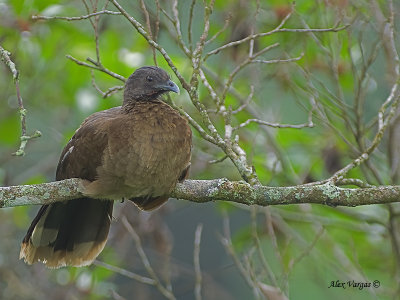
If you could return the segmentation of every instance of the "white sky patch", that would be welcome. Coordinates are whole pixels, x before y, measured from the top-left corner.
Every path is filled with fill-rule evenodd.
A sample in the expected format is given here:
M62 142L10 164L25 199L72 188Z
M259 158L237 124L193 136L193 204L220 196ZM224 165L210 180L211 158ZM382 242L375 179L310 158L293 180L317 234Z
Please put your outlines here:
M52 16L60 14L63 10L63 7L64 6L55 4L56 5L51 5L45 8L40 14L46 16Z
M0 14L2 15L9 14L10 12L10 10L7 4L5 3L3 2L5 1L0 0Z
M359 47L359 45L353 45L355 46L351 47L350 54L351 52L352 61L353 59L354 63L358 63L360 61L361 57L361 51Z
M76 97L76 103L80 111L87 113L95 110L98 104L98 97L89 90L87 89L82 89L77 92Z
M134 67L132 68L138 67L143 65L145 59L144 55L138 52L132 52L125 48L123 48L119 50L118 56L120 61L124 63L130 67Z
M76 282L76 285L79 290L83 291L87 291L90 289L92 282L92 278L91 274L87 272L84 272L80 274Z

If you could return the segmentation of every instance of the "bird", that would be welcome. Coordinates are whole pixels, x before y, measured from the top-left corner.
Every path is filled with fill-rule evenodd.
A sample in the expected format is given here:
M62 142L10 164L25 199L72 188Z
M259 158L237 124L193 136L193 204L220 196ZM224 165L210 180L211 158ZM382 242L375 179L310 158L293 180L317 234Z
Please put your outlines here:
M120 106L97 112L86 118L69 141L61 153L56 172L56 181L71 178L80 178L85 180L82 198L42 206L33 220L21 244L20 258L29 264L41 261L47 268L57 268L67 266L77 267L90 265L103 249L106 243L111 221L114 201L128 199L141 209L146 211L155 209L167 201L171 192L177 184L187 178L190 166L192 143L192 134L188 121L164 101L162 95L169 92L179 93L179 88L170 78L166 70L153 66L146 66L137 69L127 80L124 87L123 102Z

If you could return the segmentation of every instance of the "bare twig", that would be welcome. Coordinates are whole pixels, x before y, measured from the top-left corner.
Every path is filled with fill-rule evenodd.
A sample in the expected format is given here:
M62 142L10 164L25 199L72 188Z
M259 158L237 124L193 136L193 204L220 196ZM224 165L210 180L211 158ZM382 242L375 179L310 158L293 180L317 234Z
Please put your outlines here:
M234 69L230 74L225 84L223 92L221 97L222 101L224 101L226 97L228 91L231 86L234 79L237 74L245 67L251 63L259 56L279 46L279 43L275 43L273 44L268 46L264 48L256 53L249 55L244 61L234 68Z
M400 97L398 92L399 84L397 83L393 85L391 93L385 102L381 107L379 114L382 121L379 125L379 129L374 138L371 145L358 157L349 164L340 170L335 173L330 179L334 182L341 180L350 170L358 166L369 158L370 154L377 148L380 143L382 139L388 124L395 114L397 108L399 103ZM390 111L386 119L384 121L382 112L385 106L393 101Z
M91 62L93 64L89 64L85 62L79 60L69 55L66 55L66 59L67 58L73 61L77 64L83 66L93 69L101 71L115 78L124 82L126 81L126 78L118 74L113 72L101 65L100 67L97 63L98 62L96 62L89 58L87 60Z
M271 208L270 207L266 207L262 210L264 210L266 226L267 226L268 233L270 237L276 260L277 258L282 274L283 272L283 279L285 279L289 276L284 265L281 253L279 248L278 241L276 236L271 212ZM282 285L287 289L285 291L287 295L288 293L288 281L284 280Z
M244 266L240 260L236 252L232 243L230 231L229 219L228 215L224 212L223 225L224 233L224 237L221 237L221 242L222 244L225 248L232 258L241 275L249 287L252 289L255 296L259 295L259 288L257 284L253 281L249 272Z
M100 88L96 83L94 76L93 70L91 70L91 74L92 80L91 79L92 85L100 94L101 94L103 98L105 98L109 97L115 93L116 93L119 91L124 89L124 86L115 86L107 89L107 91L103 92Z
M221 34L227 29L232 17L232 16L231 12L226 19L223 27L217 32L209 39L205 42L205 46L206 45L210 43L216 39Z
M229 43L219 47L209 52L205 55L204 60L205 60L211 55L217 54L220 51L246 42L261 37L269 36L270 35L281 32L296 32L300 33L319 32L337 32L345 29L350 25L347 25L340 27L337 26L329 28L314 28L306 29L308 28L302 29L299 28L295 29L283 28L286 22L291 16L292 12L290 12L281 22L277 27L272 30L268 32L252 34L242 39L235 41Z
M193 17L194 13L194 8L196 1L197 0L192 0L189 12L188 32L188 41L190 52L194 51L193 50L192 32Z
M220 112L221 111L225 111L225 106L221 105L221 101L218 95L215 91L214 89L207 79L202 69L199 70L200 79L202 80L203 84L207 89L209 94L217 106Z
M140 0L140 5L143 12L145 16L147 31L150 37L154 40L157 40L153 37L152 28L151 30L150 16L145 4L144 0ZM155 65L157 66L158 65L157 62L156 50L153 46L152 48L153 60Z
M156 6L156 17L155 28L154 37L153 35L154 41L156 41L157 43L158 37L158 36L160 28L160 13L161 9L159 0L155 0Z
M392 87L389 95L381 106L378 113L378 130L370 146L357 158L352 162L340 170L335 173L330 179L335 182L343 178L348 172L350 170L356 167L368 159L370 155L377 148L381 141L388 125L394 116L395 116L400 99L400 93L399 89L400 79L400 62L399 55L396 48L395 43L394 27L393 18L393 10L391 16L392 16L389 20L389 35L391 50L393 54L395 67L394 67L396 78L395 82ZM391 106L386 118L384 118L385 112L390 103Z
M232 111L232 114L236 114L240 112L247 107L250 103L253 97L254 93L254 86L252 85L250 86L251 90L247 98L242 105L240 105L237 109Z
M283 63L288 62L292 62L300 60L304 55L304 53L301 53L301 55L297 57L287 59L283 59L267 60L253 60L250 62L255 63L270 64Z
M10 57L11 53L0 46L0 58L6 65L10 70L13 76L14 81L15 85L18 103L21 125L20 147L13 155L17 156L21 156L25 155L25 151L24 151L28 141L34 138L41 137L41 132L37 130L31 135L27 135L26 124L26 110L24 106L20 91L19 84L19 73L14 63Z
M168 299L176 299L172 292L163 286L153 269L142 246L140 238L134 229L125 216L123 216L121 220L124 226L130 234L135 242L136 248L139 255L146 270L150 276L154 281L154 286Z
M270 283L271 283L275 286L277 286L277 281L275 275L266 259L262 248L260 239L258 235L257 213L257 208L255 207L251 207L250 211L251 211L252 233L252 235L256 250L262 266L265 272Z
M222 162L226 159L229 158L225 155L221 158L209 161L210 164L214 164Z
M217 141L202 128L200 124L199 124L187 113L180 107L176 106L173 102L171 102L171 106L175 109L179 111L181 115L185 116L189 122L199 133L203 138L211 143L216 144L217 144Z
M178 9L178 0L174 0L172 4L173 19L172 20L173 23L176 31L178 42L179 45L186 55L190 58L192 54L191 52L192 51L188 49L183 40L181 29L179 14ZM189 25L190 27L191 20L190 18ZM193 1L192 4L193 5L194 5Z
M198 224L198 225L195 232L194 249L194 261L195 279L196 277L194 293L195 297L196 300L200 300L202 299L201 292L202 280L202 276L200 264L200 247L202 230L203 226L202 224Z
M294 266L298 263L305 257L310 253L315 246L318 241L325 231L324 227L321 226L320 230L319 231L316 235L311 243L306 247L302 253L290 261L288 269L288 273L290 273Z
M373 186L367 183L366 183L359 179L353 178L344 178L339 181L335 183L339 186L342 185L352 185L357 186L363 188L368 188L373 187Z
M6 65L10 70L13 76L14 81L18 81L19 77L19 73L14 63L11 59L10 56L12 54L0 46L0 57L1 59Z
M139 275L135 273L119 267L108 264L98 260L96 260L92 263L95 265L106 269L115 273L117 273L126 277L137 281L141 283L152 285L154 286L156 284L155 280L150 278Z
M35 15L31 17L34 20L53 20L55 19L69 21L75 21L80 20L89 19L96 16L103 15L121 15L121 13L120 12L105 10L101 10L103 11L96 12L81 16L75 17L54 16L47 16Z
M272 123L256 119L249 119L234 128L234 130L236 130L244 127L250 124L251 123L255 123L275 128L290 128L295 129L310 128L314 127L314 125L312 121L311 122L309 121L306 123L296 125L288 124Z

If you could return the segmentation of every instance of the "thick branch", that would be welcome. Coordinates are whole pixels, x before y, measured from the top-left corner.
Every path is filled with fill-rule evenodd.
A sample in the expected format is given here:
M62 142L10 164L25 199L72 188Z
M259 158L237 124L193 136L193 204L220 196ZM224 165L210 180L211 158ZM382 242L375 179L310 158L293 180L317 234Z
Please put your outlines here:
M187 180L176 187L170 197L201 203L218 200L228 201L250 205L259 205L263 206L272 205L307 203L325 204L332 206L353 206L399 202L400 196L400 186L381 186L366 188L341 188L329 183L317 185L303 185L284 187L251 186L243 181L229 181L225 179L217 179L213 180ZM25 205L46 204L62 201L66 201L82 197L83 185L84 181L79 179L69 179L61 181L32 185L0 187L0 208Z

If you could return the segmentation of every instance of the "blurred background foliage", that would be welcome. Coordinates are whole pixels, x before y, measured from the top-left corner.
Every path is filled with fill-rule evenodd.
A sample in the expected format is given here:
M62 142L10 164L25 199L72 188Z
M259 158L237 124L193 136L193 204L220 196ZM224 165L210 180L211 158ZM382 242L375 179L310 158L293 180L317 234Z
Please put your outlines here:
M269 298L264 294L254 295L221 242L229 218L232 241L236 253L261 283L273 285L257 252L259 248L275 276L277 286L293 299L399 299L399 262L396 258L397 221L398 207L378 205L353 208L334 208L317 205L296 205L256 209L223 203L198 204L170 199L167 205L152 213L139 212L131 203L115 203L115 216L108 243L98 260L143 275L147 275L131 237L121 223L121 216L125 215L141 237L146 252L161 279L169 274L176 299L193 299L195 276L193 265L193 240L197 224L203 223L200 259L203 275L203 299L236 299ZM275 129L252 124L240 130L240 142L263 184L285 186L326 179L357 156L375 134L377 111L388 95L394 80L393 61L385 47L382 25L389 15L387 2L339 0L316 1L298 0L294 13L285 26L291 28L331 28L338 22L352 25L345 31L320 33L280 33L255 40L254 47L260 49L277 42L281 45L264 55L263 60L304 56L295 63L252 64L239 73L234 83L235 91L228 93L226 103L236 109L255 87L250 105L233 119L233 127L253 117L271 122L297 124L306 122L314 99L319 105L313 114L314 128L298 129ZM19 146L20 128L17 99L11 74L4 64L0 64L0 182L2 186L52 182L60 151L86 116L96 111L120 105L122 92L105 99L93 88L90 70L67 59L66 54L81 60L96 57L94 34L89 21L31 20L32 15L78 16L88 14L81 1L20 0L0 0L0 45L9 51L20 73L20 87L27 114L28 135L39 129L43 136L28 143L25 157L12 156ZM40 264L29 266L18 260L20 243L36 211L36 206L0 210L0 299L165 299L156 289L98 265L81 268L46 269ZM254 32L264 32L274 29L291 10L290 1L232 1L217 1L211 18L210 37L223 28L226 19L230 20L226 29L205 50L210 51L225 43L243 38ZM151 50L146 42L122 16L101 16L99 47L103 66L127 78L138 66L154 64ZM223 157L221 150L201 139L195 131L191 179L227 178L240 181L240 175L228 159L214 165L208 162ZM396 184L388 152L395 139L385 139L369 161L371 168L363 167L352 170L348 177L359 178L371 184ZM248 44L242 44L210 57L204 65L207 78L216 86L223 84L231 72L248 54ZM163 14L158 39L185 78L191 77L191 65L175 42L173 27ZM204 7L201 0L194 5L193 41L197 41L203 30ZM327 288L336 280L362 282L380 281L380 288ZM103 91L122 82L103 73L94 71L95 82ZM195 119L202 120L184 92L172 98ZM190 1L180 1L178 5L183 35L186 41ZM121 1L121 5L141 22L146 22L138 1ZM204 86L200 86L200 100L211 110L216 108ZM177 81L160 54L157 61ZM156 10L154 1L145 1L153 18ZM161 6L170 14L171 2L160 0ZM223 132L223 121L212 115L218 129ZM353 107L358 100L361 104L357 116ZM362 128L359 140L351 131ZM349 113L350 124L344 121L343 112ZM254 232L258 234L260 244L255 247ZM395 3L395 17L399 17L399 4ZM361 73L368 75L360 82ZM116 10L111 3L107 9Z

